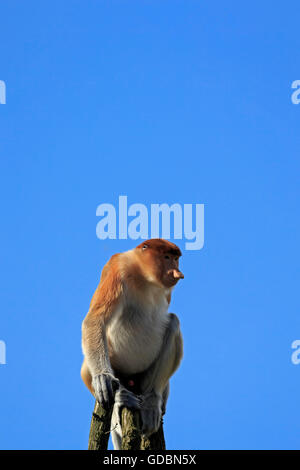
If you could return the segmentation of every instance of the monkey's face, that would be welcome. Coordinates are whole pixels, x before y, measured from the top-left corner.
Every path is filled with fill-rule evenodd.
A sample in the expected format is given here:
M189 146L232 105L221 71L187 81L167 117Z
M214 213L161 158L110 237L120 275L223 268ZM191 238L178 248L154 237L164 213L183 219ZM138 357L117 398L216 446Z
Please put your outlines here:
M170 254L171 253L167 253L160 256L161 273L160 278L161 283L162 282L163 286L169 288L175 286L179 280L184 278L183 273L179 269L179 256Z
M179 258L181 255L180 249L174 244L162 239L153 239L145 242L137 247L139 251L142 264L144 268L143 271L145 272L148 279L158 285L159 287L170 288L176 285L179 280L184 278L183 274L179 269Z

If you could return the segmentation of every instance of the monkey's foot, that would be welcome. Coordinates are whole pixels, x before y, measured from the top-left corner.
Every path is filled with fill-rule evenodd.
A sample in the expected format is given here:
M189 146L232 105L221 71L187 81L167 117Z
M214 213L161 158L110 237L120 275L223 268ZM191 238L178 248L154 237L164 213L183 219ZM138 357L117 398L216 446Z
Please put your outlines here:
M142 417L142 431L144 435L149 436L158 430L161 422L162 416L162 397L153 391L142 396L141 419Z
M134 409L139 410L141 407L141 401L140 397L127 389L123 386L121 384L119 388L116 392L115 397L115 407L117 407L117 409L120 421L121 423L121 416L122 408L125 407L130 409Z

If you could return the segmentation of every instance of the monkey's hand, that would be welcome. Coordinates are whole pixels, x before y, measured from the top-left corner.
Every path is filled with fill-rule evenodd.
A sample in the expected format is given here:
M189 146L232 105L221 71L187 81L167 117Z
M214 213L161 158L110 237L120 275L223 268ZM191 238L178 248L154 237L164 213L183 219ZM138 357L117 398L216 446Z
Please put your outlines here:
M111 373L102 373L93 377L92 382L92 386L94 390L95 397L104 409L110 409L114 402L115 391L119 388L119 380L114 377Z
M136 395L132 392L127 389L122 385L121 384L115 395L115 407L117 407L117 411L119 419L120 424L121 422L121 418L122 408L125 407L131 409L139 410L141 407L141 400L140 396Z
M152 434L157 431L160 425L162 417L162 408L163 404L162 401L162 397L153 391L152 391L142 396L141 419L142 417L142 431L146 436L150 436Z

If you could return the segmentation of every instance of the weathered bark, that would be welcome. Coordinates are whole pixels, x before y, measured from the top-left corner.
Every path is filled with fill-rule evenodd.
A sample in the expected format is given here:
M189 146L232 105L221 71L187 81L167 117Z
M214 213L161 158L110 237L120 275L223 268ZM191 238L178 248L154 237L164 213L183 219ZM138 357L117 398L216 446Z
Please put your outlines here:
M122 450L166 450L163 427L163 423L161 423L159 430L148 438L142 437L141 430L141 420L139 411L128 409L124 407L122 411ZM107 450L111 424L111 418L112 410L106 410L96 401L91 423L88 447L88 450Z
M139 411L133 410L127 409L129 408L124 407L122 411L122 450L140 450L141 446L141 432L140 419L140 415Z
M165 450L166 448L165 440L164 438L163 423L161 423L160 427L157 432L153 434L149 437L148 438L144 437L142 438L141 445L141 450Z
M141 422L140 413L137 411L130 410L125 407L122 411L122 450L166 450L163 427L163 423L161 423L160 427L157 432L146 438L144 435L142 438L141 429Z
M91 422L90 433L89 437L88 450L107 450L109 437L110 433L111 419L112 409L106 410L101 406L97 400L96 401L95 406Z

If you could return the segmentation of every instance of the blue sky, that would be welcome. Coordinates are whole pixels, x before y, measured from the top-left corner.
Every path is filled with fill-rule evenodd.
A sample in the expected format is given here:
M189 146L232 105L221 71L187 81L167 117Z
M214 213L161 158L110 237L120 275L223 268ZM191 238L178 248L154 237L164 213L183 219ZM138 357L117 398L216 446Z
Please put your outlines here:
M127 195L130 203L205 203L205 245L201 251L184 251L184 241L178 243L183 250L182 269L186 278L175 289L171 309L180 316L186 352L181 368L172 379L165 430L168 449L300 449L300 420L299 401L300 367L291 363L292 341L300 339L299 294L299 134L300 107L291 103L291 83L299 78L299 2L213 2L194 0L85 0L40 2L11 0L0 5L0 78L7 86L6 105L0 105L1 301L0 339L7 344L7 365L0 365L0 449L86 449L93 401L80 379L81 351L81 326L102 267L111 254L134 247L134 240L99 241L96 236L96 207L105 202L117 205L118 195Z

